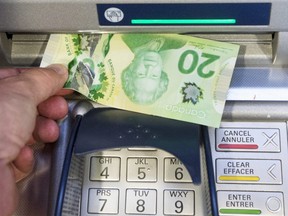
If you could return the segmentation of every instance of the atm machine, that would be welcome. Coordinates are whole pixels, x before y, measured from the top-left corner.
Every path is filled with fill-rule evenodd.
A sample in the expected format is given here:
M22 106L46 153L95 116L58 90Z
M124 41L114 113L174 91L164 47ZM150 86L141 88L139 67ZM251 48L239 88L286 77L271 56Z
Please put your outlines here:
M76 94L68 97L70 113L59 124L61 128L61 136L55 145L45 146L39 142L35 147L36 166L32 174L17 184L22 198L14 216L55 215L121 215L140 215L246 216L250 215L271 216L288 216L288 153L287 132L288 108L288 0L223 0L219 1L205 0L201 1L195 0L149 0L145 1L127 0L116 1L112 0L56 0L0 0L0 66L39 67L50 33L72 33L87 34L144 32L149 33L176 33L239 44L241 47L229 90L220 128L212 128L122 111L102 106L84 99ZM99 124L106 125L100 128Z

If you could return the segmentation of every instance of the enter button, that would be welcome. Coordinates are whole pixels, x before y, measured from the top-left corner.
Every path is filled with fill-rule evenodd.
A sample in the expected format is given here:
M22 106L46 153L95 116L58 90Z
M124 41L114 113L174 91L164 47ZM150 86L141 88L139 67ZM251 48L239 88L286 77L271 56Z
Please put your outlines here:
M241 216L248 215L282 216L284 215L283 200L283 194L280 192L268 192L262 191L264 192L244 191L217 191L219 212L219 216L237 215Z

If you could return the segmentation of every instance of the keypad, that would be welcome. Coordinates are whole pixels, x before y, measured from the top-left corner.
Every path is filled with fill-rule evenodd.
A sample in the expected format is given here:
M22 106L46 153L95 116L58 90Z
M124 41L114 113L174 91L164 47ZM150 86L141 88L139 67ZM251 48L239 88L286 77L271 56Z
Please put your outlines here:
M187 170L181 161L172 155L164 151L153 148L141 148L120 149L116 149L90 154L85 156L85 173L82 191L81 215L146 215L181 215L185 216L204 215L210 215L207 211L209 203L207 199L208 189L206 181L198 185L194 184Z

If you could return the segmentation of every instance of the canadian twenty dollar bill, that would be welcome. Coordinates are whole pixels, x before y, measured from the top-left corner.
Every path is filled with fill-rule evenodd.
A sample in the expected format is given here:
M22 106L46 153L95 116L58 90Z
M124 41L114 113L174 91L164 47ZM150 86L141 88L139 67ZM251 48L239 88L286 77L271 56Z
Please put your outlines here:
M50 37L41 65L44 67L53 63L61 63L67 65L69 72L69 78L65 85L66 88L72 88L95 102L112 107L184 121L215 127L219 127L222 116L227 94L239 49L238 45L220 42L188 36L173 34L103 34L99 39L99 35L55 34Z

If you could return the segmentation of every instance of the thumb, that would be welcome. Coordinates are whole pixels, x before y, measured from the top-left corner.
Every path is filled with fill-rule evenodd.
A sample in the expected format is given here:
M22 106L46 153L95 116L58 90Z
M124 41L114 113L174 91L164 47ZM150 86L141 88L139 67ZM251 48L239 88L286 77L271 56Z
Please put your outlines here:
M34 100L34 104L37 105L51 96L57 93L63 86L68 77L68 72L65 66L58 64L48 66L47 68L34 68L24 69L20 70L19 76L11 77L18 80L22 83L21 88L23 88L22 90L26 92L26 96L30 96ZM15 82L14 87L15 89Z

